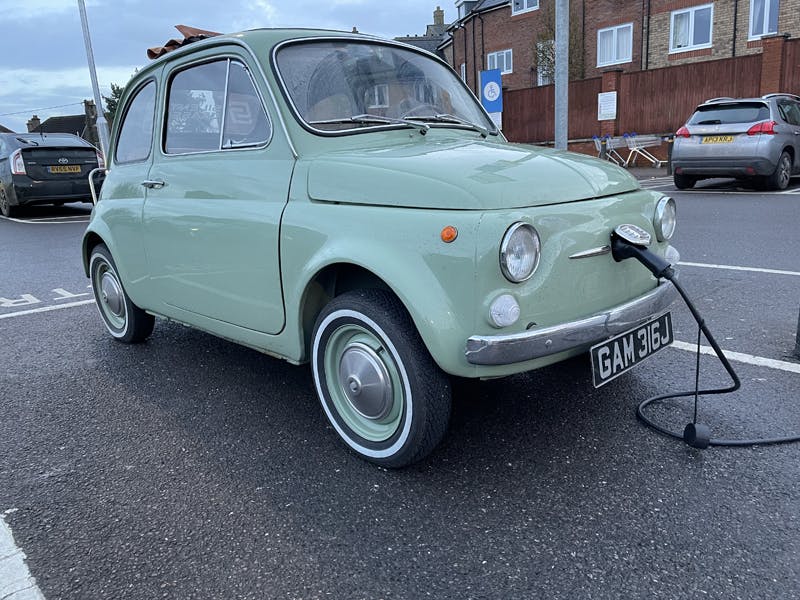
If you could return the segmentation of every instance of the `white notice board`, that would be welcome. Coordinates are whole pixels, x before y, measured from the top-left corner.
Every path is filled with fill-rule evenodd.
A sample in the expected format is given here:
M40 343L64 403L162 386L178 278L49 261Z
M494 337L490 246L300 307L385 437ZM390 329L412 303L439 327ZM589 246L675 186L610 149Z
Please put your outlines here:
M609 120L615 120L617 117L617 94L616 90L611 92L598 93L598 121Z

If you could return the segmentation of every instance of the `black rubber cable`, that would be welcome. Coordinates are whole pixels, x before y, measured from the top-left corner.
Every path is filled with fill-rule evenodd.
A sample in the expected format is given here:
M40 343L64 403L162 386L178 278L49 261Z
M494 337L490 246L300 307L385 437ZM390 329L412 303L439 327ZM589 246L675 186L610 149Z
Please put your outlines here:
M685 435L670 430L657 424L644 414L644 408L655 402L675 398L695 396L694 423L697 423L697 404L698 396L731 393L739 389L741 384L740 380L727 358L686 293L674 276L674 271L670 267L660 274L674 285L688 307L699 327L696 380L695 390L661 395L649 398L641 402L636 409L637 418L645 424L663 435L683 440ZM733 381L732 385L728 387L704 390L698 390L699 385L699 348L701 331L706 338L723 366ZM708 443L712 446L737 447L759 445L770 445L799 442L800 435L794 435L785 437L737 440L712 438Z

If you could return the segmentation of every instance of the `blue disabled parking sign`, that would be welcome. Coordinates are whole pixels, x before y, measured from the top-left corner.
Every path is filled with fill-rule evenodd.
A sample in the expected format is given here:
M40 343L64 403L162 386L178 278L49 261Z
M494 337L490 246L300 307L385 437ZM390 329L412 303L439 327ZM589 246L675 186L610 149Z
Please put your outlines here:
M480 79L481 91L480 95L482 104L485 109L488 113L499 113L503 111L502 90L502 78L500 69L480 71Z

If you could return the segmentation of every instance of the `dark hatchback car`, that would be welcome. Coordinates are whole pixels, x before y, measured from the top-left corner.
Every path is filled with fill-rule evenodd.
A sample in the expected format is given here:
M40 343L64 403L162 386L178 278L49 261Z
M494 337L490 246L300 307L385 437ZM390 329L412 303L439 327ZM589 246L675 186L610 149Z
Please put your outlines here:
M68 134L10 134L0 134L0 215L11 217L19 206L35 204L51 204L60 205L70 202L91 202L91 194L88 177L91 170L104 166L103 157L94 146L77 136ZM103 175L95 179L97 190L102 183Z

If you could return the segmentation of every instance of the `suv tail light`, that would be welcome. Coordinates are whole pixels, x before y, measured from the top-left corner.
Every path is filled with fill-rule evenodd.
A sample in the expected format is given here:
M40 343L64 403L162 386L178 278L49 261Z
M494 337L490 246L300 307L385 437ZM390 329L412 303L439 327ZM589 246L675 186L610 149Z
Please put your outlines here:
M683 137L687 138L691 137L691 135L687 127L683 126L676 132L676 137Z
M26 170L23 158L21 154L21 150L17 148L17 150L13 152L9 158L12 174L17 175L26 175Z
M766 134L771 135L775 135L774 127L778 124L774 121L765 121L752 126L747 132L748 135Z
M98 166L99 168L104 169L106 168L104 157L102 153L98 151L97 153L96 151Z

